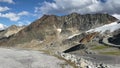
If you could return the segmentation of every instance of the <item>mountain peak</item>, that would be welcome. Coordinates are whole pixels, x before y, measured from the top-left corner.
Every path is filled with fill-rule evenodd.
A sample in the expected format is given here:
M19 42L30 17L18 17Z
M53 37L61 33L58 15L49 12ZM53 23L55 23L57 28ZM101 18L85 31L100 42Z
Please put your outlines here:
M111 23L116 21L117 19L114 17L107 14L89 14L81 15L77 13L73 13L68 15L63 16L49 15L44 15L39 19L35 21L28 26L23 29L15 35L14 36L14 37L9 39L9 42L6 41L7 43L4 42L5 43L1 44L2 42L0 42L0 45L7 45L5 44L9 45L18 44L22 43L29 42L35 39L42 41L47 40L47 44L51 43L51 42L56 39L54 38L59 38L59 36L61 36L63 40L64 39L70 35L71 35L76 32L81 32L89 30L89 29L104 25L105 24ZM50 41L48 37L52 37L52 38ZM57 29L60 29L60 32L57 31ZM14 41L16 42L13 42Z
M11 26L7 28L9 29L16 29L18 27L15 25L11 25Z

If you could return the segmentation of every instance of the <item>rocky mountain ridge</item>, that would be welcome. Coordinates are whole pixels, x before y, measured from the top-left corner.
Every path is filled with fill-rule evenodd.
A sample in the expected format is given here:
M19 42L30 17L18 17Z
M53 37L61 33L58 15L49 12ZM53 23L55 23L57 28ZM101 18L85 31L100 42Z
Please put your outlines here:
M56 52L63 52L59 55L63 54L62 57L63 59L69 58L70 61L74 61L78 60L82 66L83 64L84 66L84 61L82 61L70 55L65 54L68 53L76 55L84 55L86 54L92 56L93 59L94 57L94 55L98 57L97 53L98 54L110 54L119 55L119 49L117 48L112 48L102 43L103 38L107 37L108 36L112 36L115 34L117 35L119 31L119 29L112 32L108 31L107 30L109 24L110 24L109 29L111 26L111 24L115 26L119 26L119 24L117 24L118 19L117 19L114 17L107 14L90 14L82 15L75 13L74 13L67 15L63 16L49 15L45 15L39 19L35 21L26 27L18 31L14 34L10 35L10 33L9 32L5 32L9 34L9 37L4 38L0 39L0 46L5 47L23 48L28 49L43 51L43 52L48 53L53 55ZM16 29L16 26L12 26L14 27L7 29L9 30L7 31ZM107 29L102 33L101 35L101 31L103 29ZM84 60L86 61L85 64L89 61ZM115 23L115 24L112 23L116 22ZM104 26L108 25L107 26L107 27ZM3 32L5 31L0 31ZM89 66L88 64L87 67ZM100 67L95 67L98 68ZM92 63L91 61L90 63ZM75 64L77 64L76 62ZM102 67L104 67L103 65Z
M111 23L115 21L117 21L117 19L107 14L90 14L82 15L75 13L74 13L64 16L47 15L45 15L39 19L32 23L28 26L19 32L11 38L8 40L1 40L6 42L7 43L1 42L0 41L0 45L7 45L5 44L9 45L18 44L32 41L34 39L41 41L47 40L50 37L54 39L48 40L49 42L47 43L50 43L56 39L61 36L62 38L61 40L75 33L82 32L87 30L93 28L104 25L105 24ZM58 32L57 29L60 29L61 31L62 32ZM14 41L16 42L13 42Z
M12 35L17 33L24 28L26 27L24 26L19 26L13 25L5 29L0 31L0 38L4 37L8 37Z

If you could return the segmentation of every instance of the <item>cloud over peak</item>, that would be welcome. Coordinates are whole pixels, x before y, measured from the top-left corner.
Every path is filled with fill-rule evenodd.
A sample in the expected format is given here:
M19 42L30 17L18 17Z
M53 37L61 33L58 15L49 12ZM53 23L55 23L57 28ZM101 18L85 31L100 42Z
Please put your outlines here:
M81 0L83 1L79 0L55 0L52 2L46 2L46 1L42 4L43 5L35 8L35 12L41 13L44 14L66 14L70 13L75 12L83 14L90 13L103 13L116 14L114 13L120 14L119 10L120 12L120 1L118 0Z

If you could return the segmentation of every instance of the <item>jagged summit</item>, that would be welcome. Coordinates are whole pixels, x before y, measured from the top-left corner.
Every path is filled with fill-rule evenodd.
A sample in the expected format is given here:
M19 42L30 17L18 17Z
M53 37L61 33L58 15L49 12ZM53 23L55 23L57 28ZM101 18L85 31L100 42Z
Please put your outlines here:
M114 17L107 14L89 14L81 15L77 13L73 13L68 15L63 16L49 15L44 15L39 19L35 21L25 28L23 29L11 38L9 39L7 39L0 41L0 45L12 45L19 44L32 41L32 40L36 39L40 41L44 41L46 40L50 41L47 43L51 43L51 42L56 40L60 35L62 38L63 39L73 34L73 33L87 31L89 29L104 25L105 24L111 23L116 21L118 20ZM57 31L58 29L62 31L59 34ZM51 40L47 40L50 38L52 38Z

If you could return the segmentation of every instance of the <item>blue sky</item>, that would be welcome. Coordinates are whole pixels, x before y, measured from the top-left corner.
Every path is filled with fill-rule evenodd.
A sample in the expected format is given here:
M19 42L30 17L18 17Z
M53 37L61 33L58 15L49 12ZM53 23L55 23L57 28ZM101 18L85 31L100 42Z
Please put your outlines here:
M9 2L10 0L5 0L7 1L3 0L0 0L0 7L5 8L5 7L9 8L6 10L2 9L0 9L5 11L0 11L0 12L2 15L9 14L10 16L10 13L17 14L22 13L22 12L27 14L20 15L22 16L17 15L19 18L20 16L20 18L16 20L16 19L11 20L11 19L6 16L5 17L1 16L0 17L0 23L1 23L8 26L15 24L17 25L21 25L25 24L26 25L39 18L38 14L39 15L41 16L43 14L39 14L35 13L35 7L40 6L43 2L47 1L48 2L52 2L52 0L11 0L12 1L14 2Z
M76 12L81 14L94 13L107 13L116 17L120 19L120 0L0 0L0 26L9 26L14 24L17 25L27 25L29 24L35 20L39 18L44 14L49 14L60 15L64 15L69 14L73 12Z

